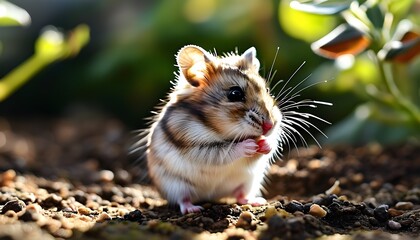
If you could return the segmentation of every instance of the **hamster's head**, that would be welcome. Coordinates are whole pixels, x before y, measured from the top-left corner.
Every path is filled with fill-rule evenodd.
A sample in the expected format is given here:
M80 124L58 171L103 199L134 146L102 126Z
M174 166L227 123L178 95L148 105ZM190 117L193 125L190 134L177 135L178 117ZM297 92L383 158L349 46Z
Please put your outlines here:
M175 90L176 96L176 101L181 101L188 105L199 120L224 139L239 141L248 138L255 138L272 133L273 129L281 120L282 116L275 100L271 95L266 80L260 76L258 72L260 67L255 48L250 48L241 55L231 53L221 57L215 56L196 46L190 45L181 49L176 57L179 68L179 79Z

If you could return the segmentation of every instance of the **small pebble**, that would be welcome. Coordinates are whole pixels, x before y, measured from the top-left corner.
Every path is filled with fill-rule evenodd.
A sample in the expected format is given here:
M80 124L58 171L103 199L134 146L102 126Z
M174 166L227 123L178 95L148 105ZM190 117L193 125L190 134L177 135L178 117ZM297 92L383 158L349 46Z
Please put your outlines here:
M62 202L63 198L62 197L58 195L53 193L54 194L51 194L44 200L40 203L42 207L47 209L56 207L61 209L62 208L63 208Z
M247 211L245 211L241 213L237 222L236 225L237 228L249 229L252 228L252 221L253 217L254 217L252 213Z
M123 217L129 213L129 210L121 208L118 208L117 212L118 216Z
M91 211L92 213L91 209L90 209L86 207L79 207L78 209L78 213L82 215L90 215Z
M34 203L32 204L30 204L26 206L26 210L28 211L32 211L38 213L40 213L42 211L42 207L38 204Z
M325 217L327 214L327 212L321 207L317 204L313 204L310 208L309 213L310 214L313 216L323 218L321 217Z
M245 221L250 223L252 220L254 216L251 212L247 211L245 211L241 213L239 217L239 219L243 219Z
M383 222L389 219L389 215L388 210L389 209L388 205L381 205L374 209L374 216L378 221Z
M99 180L103 182L112 182L114 178L114 173L112 171L108 170L101 170L99 173Z
M4 214L5 216L10 218L17 219L17 213L12 210L9 210L5 213Z
M74 196L75 200L78 202L82 204L86 204L87 200L87 196L86 195L83 191L79 190L76 190Z
M398 210L394 208L390 208L388 211L389 215L392 217L394 217L402 215L404 212L402 210Z
M110 215L104 212L103 211L100 215L99 213L98 219L95 221L101 223L112 219Z
M88 216L84 215L77 218L80 220L86 222L91 222L92 220L92 218Z
M51 233L55 236L55 237L63 239L67 239L71 237L73 233L72 231L73 230L60 228L55 231Z
M396 209L401 210L409 210L413 209L414 205L412 202L398 202L395 206Z
M313 203L309 202L303 205L303 211L301 212L305 213L309 213L310 207L311 207Z
M313 199L313 203L316 204L317 204L321 206L328 206L333 203L334 199L337 199L337 195L333 194L329 195L320 197L316 197Z
M245 204L241 206L241 209L244 211L251 210L252 208L253 207L249 204Z
M265 213L264 217L267 219L269 219L273 216L277 214L277 211L275 207L273 206L268 206L266 210L265 209Z
M115 175L115 181L120 184L124 185L128 184L132 181L132 177L131 177L130 173L125 170L121 170L121 169L117 171Z
M388 227L393 230L397 230L401 228L401 224L398 222L391 220L389 221L388 222Z
M16 177L16 172L12 169L10 169L6 171L1 175L0 183L1 181L4 185L8 185L7 183L14 181Z
M327 190L326 190L325 194L329 195L334 194L338 195L341 191L340 185L340 181L336 180L333 185L334 186L332 186Z
M285 205L285 210L290 213L295 213L293 212L299 211L304 212L304 208L303 204L297 201L293 200L292 201Z
M342 201L348 201L348 197L344 195L342 195L338 197L337 200Z
M5 214L7 211L11 210L17 213L18 212L22 211L26 206L26 205L23 201L16 199L17 200L12 200L7 202L2 209L1 214Z
M18 197L19 199L24 201L25 202L32 202L32 203L36 201L37 200L35 195L32 193L25 193L27 192L23 193Z
M355 174L351 176L351 181L355 183L359 183L358 184L362 182L363 182L364 178L364 175L360 173L356 174Z
M91 209L97 210L100 206L100 204L96 202L92 201L88 201L86 204L86 208L87 207Z
M138 209L133 211L132 211L124 215L124 220L133 221L140 221L144 219L144 217L143 213L139 210Z

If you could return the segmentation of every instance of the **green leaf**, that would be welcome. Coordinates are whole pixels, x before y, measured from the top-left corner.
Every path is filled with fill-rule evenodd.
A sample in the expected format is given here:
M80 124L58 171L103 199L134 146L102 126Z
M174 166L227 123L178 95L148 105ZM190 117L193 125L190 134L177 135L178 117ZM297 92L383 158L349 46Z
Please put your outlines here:
M408 20L402 20L397 27L396 31L393 37L393 41L388 42L378 53L378 57L383 60L389 60L397 62L404 63L411 61L415 57L420 54L420 34L412 30L414 27L412 23Z
M290 4L291 7L296 10L314 14L325 15L333 15L341 12L348 9L353 1L354 0L341 0L319 1L303 1L305 2L293 0Z
M377 29L381 29L383 26L384 21L384 17L385 17L383 12L379 5L380 4L375 4L375 5L367 7L366 12L366 14L369 19L372 23L375 28Z
M321 56L332 59L335 59L343 55L348 54L356 55L360 53L366 49L370 45L370 40L365 34L354 27L347 24L342 24L325 36L312 44L311 47L314 52Z
M420 53L420 36L417 34L412 32L408 32L407 35L410 35L410 40L404 41L394 41L387 43L384 47L378 54L379 58L385 60L391 60L396 62L405 63L410 61Z
M31 20L30 16L27 11L9 2L0 0L0 26L25 26L30 24Z

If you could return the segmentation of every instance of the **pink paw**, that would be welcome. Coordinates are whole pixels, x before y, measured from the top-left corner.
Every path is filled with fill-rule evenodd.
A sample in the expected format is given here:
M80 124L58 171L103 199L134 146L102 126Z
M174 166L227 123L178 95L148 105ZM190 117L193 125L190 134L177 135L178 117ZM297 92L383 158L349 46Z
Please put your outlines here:
M259 148L258 148L257 152L263 154L267 154L271 151L271 147L268 145L265 139L262 139L258 141L257 144Z
M265 199L261 197L247 198L239 197L241 198L237 198L237 203L242 205L249 204L255 207L260 206L261 206L267 203L266 199Z
M257 152L259 148L259 147L255 140L253 139L247 139L243 141L236 144L235 149L240 157L254 157Z
M266 199L265 199L262 197L252 197L250 198L245 196L244 190L243 189L243 185L238 186L233 192L233 196L235 196L237 203L242 205L249 204L255 207L263 205L267 203Z
M180 203L179 204L181 213L183 214L192 213L201 212L199 211L203 210L203 207L194 205L191 202L188 198L186 198Z
M266 199L265 199L262 197L256 197L248 199L248 204L250 204L255 207L263 205L267 203Z
M201 212L202 209L203 211L203 207L194 205L192 204L188 205L180 205L181 212L182 214L195 213Z

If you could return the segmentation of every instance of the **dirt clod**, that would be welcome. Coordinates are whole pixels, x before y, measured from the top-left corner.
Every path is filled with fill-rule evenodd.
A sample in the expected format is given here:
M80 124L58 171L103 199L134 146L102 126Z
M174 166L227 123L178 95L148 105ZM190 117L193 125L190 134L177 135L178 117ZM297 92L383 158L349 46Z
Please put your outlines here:
M16 213L22 211L26 206L26 205L23 201L19 200L11 200L6 203L1 210L1 214L5 214L6 212L10 210L16 212Z
M322 208L322 207L317 204L312 204L310 208L309 213L310 214L316 217L320 217L321 218L326 216L327 215L327 211Z

